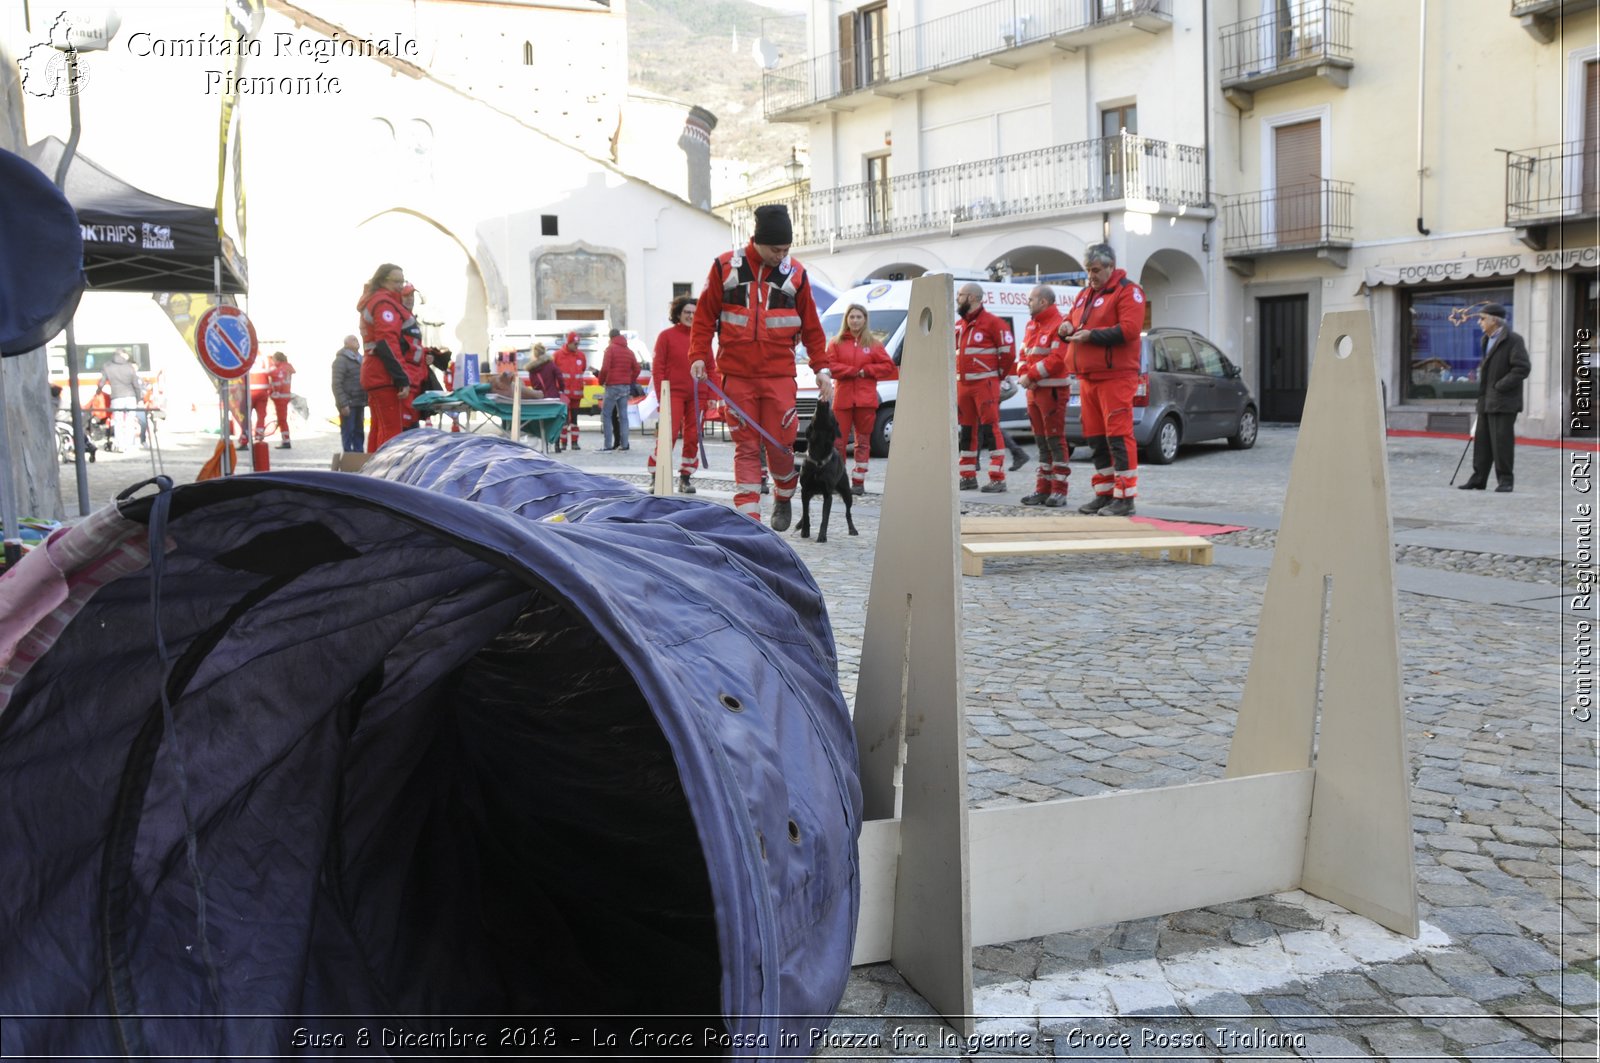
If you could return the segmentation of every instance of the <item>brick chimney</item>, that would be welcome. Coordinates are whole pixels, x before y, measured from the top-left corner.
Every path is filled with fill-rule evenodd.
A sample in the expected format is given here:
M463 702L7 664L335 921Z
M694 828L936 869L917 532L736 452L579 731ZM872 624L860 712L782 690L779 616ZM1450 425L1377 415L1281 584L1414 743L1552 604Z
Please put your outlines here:
M716 115L699 106L692 106L677 144L685 152L687 171L687 197L692 204L709 211L711 204L710 159L710 136L717 123Z

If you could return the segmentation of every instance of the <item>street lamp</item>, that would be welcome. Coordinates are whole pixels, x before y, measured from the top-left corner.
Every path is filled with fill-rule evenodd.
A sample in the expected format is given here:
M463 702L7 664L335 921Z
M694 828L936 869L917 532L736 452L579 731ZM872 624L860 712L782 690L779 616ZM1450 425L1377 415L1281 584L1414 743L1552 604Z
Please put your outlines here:
M791 159L783 167L788 183L792 186L798 186L802 178L804 171L803 164L798 160L796 147L791 145Z

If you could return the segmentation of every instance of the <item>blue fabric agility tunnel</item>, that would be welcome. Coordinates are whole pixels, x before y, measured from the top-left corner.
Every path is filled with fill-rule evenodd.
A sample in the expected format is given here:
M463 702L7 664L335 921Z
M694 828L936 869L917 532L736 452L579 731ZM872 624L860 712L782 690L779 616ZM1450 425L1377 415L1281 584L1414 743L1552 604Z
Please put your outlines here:
M496 440L418 430L392 441L368 464L372 474L267 473L187 485L102 511L28 556L0 582L0 615L36 617L0 654L0 1015L4 1054L234 1056L317 1052L336 1038L407 1054L484 1033L484 1054L556 1047L584 1055L805 1056L844 993L859 903L857 847L861 811L853 733L837 680L833 638L819 588L779 536L720 505L651 496Z

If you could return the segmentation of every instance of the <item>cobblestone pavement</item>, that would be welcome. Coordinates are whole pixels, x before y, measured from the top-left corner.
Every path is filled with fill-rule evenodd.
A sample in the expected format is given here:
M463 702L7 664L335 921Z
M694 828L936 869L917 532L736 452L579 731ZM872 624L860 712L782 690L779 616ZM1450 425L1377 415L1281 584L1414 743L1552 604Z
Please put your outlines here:
M1594 562L1563 543L1562 529L1581 497L1571 485L1571 454L1554 448L1519 446L1516 492L1458 492L1446 484L1463 444L1449 440L1392 437L1387 445L1398 573L1423 589L1398 596L1422 937L1412 943L1316 898L1290 893L974 950L978 1042L962 1043L889 964L857 968L819 1058L1339 1058L1482 1059L1596 1058L1597 952L1597 754L1595 726L1568 717L1561 681L1585 616L1560 608L1559 592ZM1123 558L1005 560L962 582L970 799L975 808L1220 778L1249 659L1294 446L1294 429L1267 425L1254 451L1193 447L1170 466L1141 469L1141 513L1238 525L1210 568ZM853 698L877 530L883 461L874 461L868 497L856 505L857 538L836 531L825 546L787 536L827 593L845 695ZM629 455L580 452L581 466L643 482L641 439ZM698 474L702 498L727 504L730 446L710 446L711 470ZM335 437L321 431L293 452L272 451L275 464L325 468ZM1031 468L1012 476L1010 494L961 500L968 509L1009 513L1031 484ZM131 454L94 466L98 498L128 481ZM190 448L174 457L196 467L208 450ZM1087 480L1087 463L1075 462L1075 497Z

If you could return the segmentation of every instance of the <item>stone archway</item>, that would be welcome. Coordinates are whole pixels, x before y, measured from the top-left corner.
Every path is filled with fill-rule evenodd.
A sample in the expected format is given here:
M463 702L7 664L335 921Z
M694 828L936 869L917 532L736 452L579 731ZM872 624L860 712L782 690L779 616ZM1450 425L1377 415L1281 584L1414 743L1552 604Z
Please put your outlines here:
M1208 294L1204 274L1198 263L1184 252L1171 248L1162 248L1151 255L1145 262L1138 280L1145 291L1150 309L1150 324L1159 327L1182 327L1205 333L1209 327Z
M458 238L444 226L422 214L404 208L387 211L366 219L354 231L357 262L395 261L402 265L420 297L415 313L424 325L424 341L460 351L482 352L487 349L488 337L486 288L478 265Z
M1037 276L1044 280L1067 281L1079 281L1084 268L1072 255L1058 249L1040 245L1025 245L1006 251L987 264L991 277L1025 283Z

